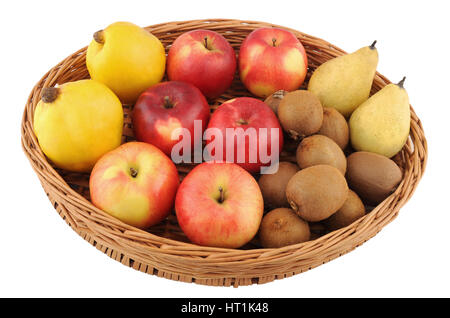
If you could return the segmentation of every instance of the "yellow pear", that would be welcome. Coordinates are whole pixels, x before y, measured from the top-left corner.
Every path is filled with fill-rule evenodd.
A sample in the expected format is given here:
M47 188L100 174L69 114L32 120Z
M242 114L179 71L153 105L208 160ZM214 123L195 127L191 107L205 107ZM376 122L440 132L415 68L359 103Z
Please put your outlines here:
M366 151L380 154L389 158L395 155L402 149L406 142L410 131L410 108L408 95L403 85L405 77L397 84L389 84L371 97L354 111L349 121L350 133L350 138L353 148L359 151Z
M149 87L161 81L164 75L166 58L165 50L159 39L146 30L138 26L128 22L116 22L104 29L96 32L93 39L88 47L86 57L86 64L91 78L104 84L110 88L119 98L124 103L131 103L135 102L141 93Z
M333 107L346 117L349 117L354 110L361 104L369 98L370 91L378 62L378 53L375 46L376 41L370 46L364 47L350 54L334 58L320 65L313 73L309 81L308 90L315 94L320 100L324 107Z

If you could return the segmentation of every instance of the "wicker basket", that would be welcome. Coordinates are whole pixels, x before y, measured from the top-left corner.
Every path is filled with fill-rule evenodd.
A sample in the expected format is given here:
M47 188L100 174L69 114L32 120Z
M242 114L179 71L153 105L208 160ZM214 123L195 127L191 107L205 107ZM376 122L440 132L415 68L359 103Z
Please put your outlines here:
M85 66L86 47L65 59L49 71L34 87L28 99L22 120L22 141L23 149L55 209L73 230L102 252L125 265L146 273L174 280L216 286L236 286L265 283L297 274L318 266L354 249L378 233L382 228L396 217L399 210L413 194L424 171L427 158L427 146L421 123L412 109L410 137L402 152L394 158L404 172L403 179L395 192L364 217L346 227L304 243L273 249L262 249L255 240L240 249L230 249L203 247L189 243L177 224L175 214L171 214L164 222L145 231L125 224L94 207L89 200L88 174L71 173L54 168L47 160L39 147L32 125L35 108L43 88L90 77ZM175 39L184 32L196 29L210 29L224 35L236 51L245 37L254 29L262 27L280 27L269 23L221 19L217 20L201 20L165 23L147 27L149 31L159 38L167 50ZM345 52L325 41L286 27L301 40L308 54L309 70L306 82L314 69L322 63ZM239 96L250 96L236 76L232 87L211 105L212 111L225 100ZM130 107L124 104L125 118L123 141L134 140L129 115ZM377 73L373 83L372 94L390 82L383 76ZM178 168L182 177L193 167L179 165ZM284 161L293 157L286 153Z

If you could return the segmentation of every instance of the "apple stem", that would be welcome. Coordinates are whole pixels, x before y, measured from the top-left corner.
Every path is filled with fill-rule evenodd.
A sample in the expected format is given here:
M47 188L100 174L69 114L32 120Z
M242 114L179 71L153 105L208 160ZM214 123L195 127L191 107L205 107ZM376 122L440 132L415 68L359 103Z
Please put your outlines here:
M377 40L376 40L370 45L370 49L372 49L372 50L376 48L375 46L377 42Z
M272 38L272 41L273 47L276 47L276 38Z
M220 185L219 188L220 196L218 201L219 203L223 203L224 201L224 192L222 187Z
M205 35L204 40L204 42L205 48L209 49L208 46L208 39Z
M248 125L248 122L244 119L240 118L236 123L239 125Z
M398 83L397 84L400 88L404 88L404 83L406 79L406 77L402 77L404 78Z
M170 98L169 96L165 96L164 99L164 106L166 109L173 108L173 104L171 103Z
M100 44L104 44L104 34L103 30L98 30L100 31L95 32L93 36L94 40L98 43Z
M41 96L42 101L45 103L51 103L55 101L59 94L59 88L55 87L45 87L47 88L43 88Z
M137 176L138 172L137 170L132 167L130 167L130 173L133 178L135 178Z

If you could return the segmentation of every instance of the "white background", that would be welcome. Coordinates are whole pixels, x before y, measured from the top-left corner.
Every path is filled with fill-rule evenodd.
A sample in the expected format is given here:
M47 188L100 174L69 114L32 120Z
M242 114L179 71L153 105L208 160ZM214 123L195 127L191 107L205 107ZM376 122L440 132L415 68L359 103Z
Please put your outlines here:
M0 159L1 200L0 205L0 296L5 297L413 297L450 296L450 260L449 237L450 227L448 153L450 47L448 33L450 26L446 1L271 1L193 1L79 1L2 1L0 11L1 48L0 53L0 93L2 149ZM352 252L306 273L267 284L236 288L210 287L172 281L141 273L116 262L94 248L72 231L54 210L21 149L20 140L20 125L23 109L29 93L44 73L64 58L90 42L93 32L119 20L129 21L144 26L164 22L203 18L231 18L270 22L299 30L324 39L349 52L370 44L376 38L380 59L378 71L395 82L407 75L405 86L409 93L411 103L423 123L429 146L429 160L426 172L414 196L402 209L398 217L375 237Z

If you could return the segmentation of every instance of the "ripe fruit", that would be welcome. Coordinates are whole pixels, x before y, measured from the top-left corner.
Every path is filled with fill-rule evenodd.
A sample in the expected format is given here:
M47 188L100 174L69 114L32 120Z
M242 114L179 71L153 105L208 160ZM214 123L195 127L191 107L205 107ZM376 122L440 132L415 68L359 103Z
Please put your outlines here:
M233 80L236 69L236 55L232 47L223 36L216 32L208 30L195 30L181 34L173 43L168 53L167 68L168 77L171 80L188 82L198 87L207 98L212 99L218 97L229 88Z
M347 146L349 141L349 128L346 120L343 115L333 108L329 107L324 107L323 122L318 134L326 136L330 138L338 144L340 148L344 150Z
M277 28L261 28L253 31L247 36L240 47L239 58L239 65L240 79L251 93L259 97L266 97L279 90L293 91L299 88L305 79L308 64L307 57L304 47L294 34L289 31Z
M314 165L325 164L333 166L339 170L344 176L346 170L347 162L346 158L341 148L331 139L325 136L319 135L314 135L304 138L301 142L296 152L296 156L297 162L300 168L303 169Z
M311 135L319 131L322 125L323 119L323 108L317 97L313 94L305 90L296 90L285 95L278 107L278 117L283 128L292 138L297 139L302 137Z
M206 150L210 152L212 157L216 157L216 162L220 161L224 161L236 163L251 173L259 172L261 167L270 165L278 160L278 155L281 151L283 144L283 135L281 127L276 116L270 108L263 102L257 99L248 97L240 97L228 101L219 106L214 112L211 117L208 126L208 130L214 128L220 135L215 135L207 141L207 148ZM217 155L222 150L222 156Z
M288 207L290 206L287 200L286 195L286 188L287 184L292 176L299 171L299 167L293 163L287 162L280 162L277 173L270 174L262 174L259 179L258 182L260 188L264 199L264 203L268 206L273 208L278 207Z
M333 231L347 226L365 215L365 207L363 203L356 193L349 189L348 197L344 204L337 212L332 215L327 219L323 221L327 228L331 231Z
M397 84L389 84L372 96L355 110L349 121L351 141L353 147L358 151L365 151L377 153L390 158L399 152L405 144L409 135L410 129L410 108L408 95L403 86L404 79Z
M109 88L98 82L90 80L81 80L63 84L58 87L50 87L42 89L42 98L37 104L34 115L34 130L41 148L45 155L59 168L79 172L89 172L100 157L104 154L120 145L123 126L123 112L122 105L117 97Z
M316 165L301 170L294 175L290 180L286 188L286 196L293 210L303 219L309 222L317 222L326 219L342 207L347 198L348 192L348 187L345 178L339 170L329 165Z
M263 247L270 248L276 248L304 242L310 240L310 231L308 223L297 216L293 210L286 208L278 208L269 212L264 216L260 226L259 235L260 241Z
M349 186L364 200L368 203L375 205L379 203L389 196L396 188L402 179L402 172L394 161L378 154L367 152L356 152L347 157L347 171L346 176Z
M165 71L165 64L166 60L164 47L158 39L146 30L128 22L116 22L107 27L106 29L96 32L87 50L86 61L87 68L92 79L96 80L103 83L113 90L123 103L134 103L142 92L149 87L161 81Z
M141 228L147 228L162 221L171 212L174 202L175 196L179 183L179 178L177 170L173 162L156 147L147 143L137 142L128 142L103 156L96 164L91 174L89 184L92 203L102 210L128 224Z
M163 151L166 155L171 156L172 147L185 137L181 135L177 138L172 139L172 135L177 128L184 128L189 131L189 135L184 138L191 138L188 142L192 153L196 146L201 146L203 133L209 120L210 112L209 105L199 89L189 83L172 81L168 81L154 85L148 89L140 96L133 109L132 117L134 133L137 140L146 142L154 145ZM198 132L194 132L194 120L201 121Z
M183 179L176 196L175 208L178 221L181 228L186 235L192 242L200 245L220 247L237 248L242 246L251 240L257 232L262 218L264 206L263 199L256 180L247 172L236 164L230 163L204 163L197 166Z
M349 117L356 108L368 99L372 85L378 62L378 54L375 45L376 41L370 46L362 48L353 53L334 58L320 65L313 73L308 84L308 90L315 94L320 100L324 107L335 107L344 117Z

